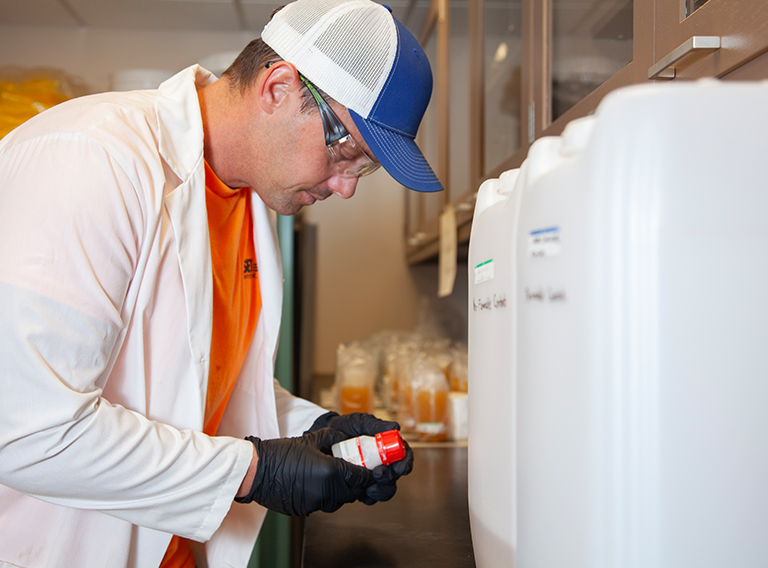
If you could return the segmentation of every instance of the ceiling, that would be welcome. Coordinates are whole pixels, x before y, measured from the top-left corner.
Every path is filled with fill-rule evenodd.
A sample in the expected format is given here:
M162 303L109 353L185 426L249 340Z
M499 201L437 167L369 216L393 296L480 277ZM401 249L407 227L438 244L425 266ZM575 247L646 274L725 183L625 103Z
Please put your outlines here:
M171 29L221 31L245 31L260 32L273 10L289 0L274 2L267 0L0 0L0 25L22 25L102 28ZM429 0L391 0L386 2L392 9L395 16L417 34L429 4Z

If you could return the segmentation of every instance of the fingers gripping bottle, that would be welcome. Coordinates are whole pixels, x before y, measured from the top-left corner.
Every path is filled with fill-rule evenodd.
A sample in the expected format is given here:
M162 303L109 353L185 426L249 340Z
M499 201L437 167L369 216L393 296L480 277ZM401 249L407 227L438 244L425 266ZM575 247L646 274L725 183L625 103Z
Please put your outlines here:
M380 465L388 465L404 458L406 452L404 443L398 430L390 430L371 436L360 436L334 444L331 448L333 456L342 459L353 464L361 466L371 470Z

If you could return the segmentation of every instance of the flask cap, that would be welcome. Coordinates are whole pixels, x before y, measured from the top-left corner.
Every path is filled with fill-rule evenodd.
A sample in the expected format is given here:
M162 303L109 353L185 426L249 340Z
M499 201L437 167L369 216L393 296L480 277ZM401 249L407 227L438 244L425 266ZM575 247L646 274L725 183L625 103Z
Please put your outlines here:
M375 436L378 451L384 465L388 465L404 458L406 453L405 446L398 430L395 429L378 433Z

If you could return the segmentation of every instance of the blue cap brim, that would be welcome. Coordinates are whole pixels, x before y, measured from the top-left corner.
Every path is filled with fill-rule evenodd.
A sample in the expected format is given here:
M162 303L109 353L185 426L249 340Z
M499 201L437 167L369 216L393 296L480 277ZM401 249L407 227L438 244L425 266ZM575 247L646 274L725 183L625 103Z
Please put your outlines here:
M409 136L381 126L371 121L364 119L358 114L350 109L350 114L365 141L373 153L375 157L395 180L410 189L422 192L434 192L444 190L442 185L413 139Z

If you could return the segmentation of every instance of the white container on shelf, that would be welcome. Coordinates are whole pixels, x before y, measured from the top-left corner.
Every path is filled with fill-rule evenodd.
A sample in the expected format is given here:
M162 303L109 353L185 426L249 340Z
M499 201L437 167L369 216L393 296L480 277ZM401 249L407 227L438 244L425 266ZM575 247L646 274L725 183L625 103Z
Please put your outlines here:
M469 512L476 563L478 567L503 566L498 562L512 558L515 545L515 465L514 456L515 434L515 405L513 357L516 335L514 323L515 305L515 267L512 259L515 240L514 224L519 208L521 192L513 191L519 171L513 170L502 174L501 178L486 181L479 189L470 242L469 287L470 293L468 346L469 352L468 445Z
M511 191L496 195L493 179L481 187L470 240L469 322L469 508L477 568L509 566L587 568L768 566L768 347L768 142L768 84L706 82L630 87L607 96L594 116L572 122L560 137L544 138L534 143ZM507 299L505 308L472 309L502 295ZM492 278L482 277L483 265L492 260Z
M112 87L114 91L125 91L155 89L164 81L172 76L174 72L169 70L141 68L135 69L126 69L115 71L112 77Z

